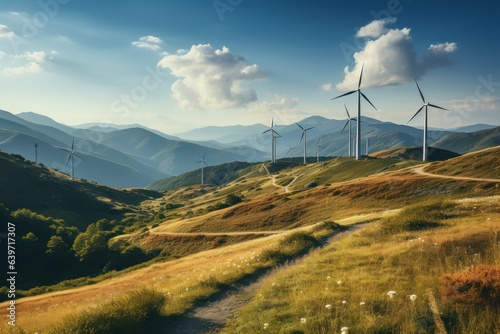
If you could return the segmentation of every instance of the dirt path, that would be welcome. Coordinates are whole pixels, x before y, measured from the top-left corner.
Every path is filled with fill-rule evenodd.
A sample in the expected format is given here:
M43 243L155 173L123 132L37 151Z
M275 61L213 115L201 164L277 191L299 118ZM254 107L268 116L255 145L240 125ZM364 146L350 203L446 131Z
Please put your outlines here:
M479 178L460 176L450 176L446 175L436 174L429 173L424 171L425 166L420 166L413 169L413 171L417 174L430 177L439 178L451 179L460 180L470 181L489 182L493 182L500 183L500 179L483 178Z
M217 333L241 307L251 301L254 295L262 285L265 278L282 269L284 266L277 266L259 274L241 281L236 287L211 298L184 315L171 319L160 329L153 333L162 334L166 333L173 334L202 334ZM368 224L358 224L348 227L348 229L335 235L327 240L321 247L344 238L356 231L366 226ZM286 266L295 265L297 261L302 260L308 256L306 255L287 264Z

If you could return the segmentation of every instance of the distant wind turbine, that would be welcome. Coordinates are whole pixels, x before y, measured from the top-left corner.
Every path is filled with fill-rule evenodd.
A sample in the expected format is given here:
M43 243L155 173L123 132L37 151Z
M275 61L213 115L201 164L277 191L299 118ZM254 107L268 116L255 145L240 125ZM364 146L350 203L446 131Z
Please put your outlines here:
M306 135L307 131L308 131L314 128L315 127L306 128L308 129L303 128L300 124L296 123L302 130L301 143L303 139L304 141L304 165L306 164L306 160L307 152L306 154L307 140Z
M288 149L287 154L290 153L290 159L294 158L293 157L293 148L289 145L288 144L289 148L289 151Z
M198 161L197 162L201 164L201 184L204 185L204 167L207 166L208 168L208 166L205 161L204 158L205 160L206 153L205 153L202 158Z
M361 96L376 110L376 108L370 101L366 96L366 95L362 93L360 88L361 86L363 71L364 65L363 63L361 71L357 90L351 91L343 94L331 99L332 100L345 96L352 94L357 92L358 106L357 116L356 129L356 160L359 160L361 157Z
M274 163L276 162L276 138L281 137L274 129L274 118L273 116L270 128L262 133L263 134L269 132L271 133L272 138L271 147L272 145L271 156L271 162Z
M35 164L37 164L37 160L38 156L37 152L38 150L38 145L39 147L38 143L36 143L34 144L35 152Z
M324 148L320 145L320 139L318 138L317 146L316 148L317 162L319 162L319 152L320 148Z
M74 145L74 136L73 138L71 148L71 150L70 150L63 148L59 148L62 150L69 153L69 155L66 165L67 167L69 163L71 160L71 178L73 181L74 177L74 159L75 155L78 159L84 160L76 151Z
M351 120L356 120L356 118L351 118L351 117L345 104L344 103L345 110L347 114L348 118L340 134L342 134L346 127L348 126L348 149L348 155L349 157L352 156L352 149L351 144L352 140L351 127Z
M425 101L425 99L419 86L417 81L415 80L416 84L422 100L424 104L418 110L415 114L407 123L409 123L425 106L424 127L423 148L423 161L428 161L427 138L428 116L428 106L444 110L449 111L449 110Z

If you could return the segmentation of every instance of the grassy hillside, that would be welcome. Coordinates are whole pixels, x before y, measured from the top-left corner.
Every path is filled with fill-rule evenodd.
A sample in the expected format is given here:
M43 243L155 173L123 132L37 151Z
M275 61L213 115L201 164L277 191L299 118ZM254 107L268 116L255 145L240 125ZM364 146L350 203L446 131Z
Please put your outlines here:
M499 188L486 181L449 179L417 174L417 169L424 167L427 172L435 165L472 170L471 163L482 160L483 175L490 175L500 163L500 154L495 149L479 152L482 158L472 154L442 162L423 165L418 161L389 158L369 158L359 161L343 158L305 165L282 164L253 166L242 176L222 186L197 185L166 191L162 197L134 201L150 219L141 223L139 231L121 230L120 235L108 233L106 221L85 232L84 240L94 240L94 236L113 236L106 242L109 248L130 255L152 252L160 256L145 265L77 282L63 282L41 294L19 299L18 312L30 315L19 322L19 326L31 332L45 332L66 326L79 312L93 319L100 316L94 312L96 303L112 313L126 313L111 306L117 296L146 287L167 297L161 307L159 325L167 327L173 316L184 314L209 297L318 246L325 237L334 235L347 226L358 223L373 223L361 233L314 252L303 262L283 268L269 278L247 307L242 309L227 329L227 333L260 333L266 330L275 333L337 333L345 325L353 332L378 333L423 333L435 330L436 322L426 296L431 290L442 313L449 333L474 332L472 325L480 326L478 332L493 333L500 328L498 306L485 310L458 303L452 288L441 283L446 275L461 275L471 264L500 266L498 218L500 210ZM397 294L391 298L386 293L393 289ZM105 312L106 319L119 319ZM411 294L418 296L415 301L408 301ZM137 313L145 306L137 304ZM123 305L121 298L115 305Z
M391 158L409 160L422 160L422 154L423 154L421 146L413 146L411 147L402 147L385 150L381 151L371 154L371 156L381 158ZM459 156L459 154L454 152L449 151L433 147L429 147L428 157L430 161L441 161L450 159Z
M73 180L67 175L24 160L22 157L5 153L0 151L0 182L3 188L0 194L0 202L12 211L22 208L26 208L44 215L65 220L69 224L83 230L91 223L103 218L112 219L121 219L130 214L139 212L139 204L143 201L159 197L159 193L152 191L137 189L120 190L77 179Z
M438 140L431 145L462 154L500 145L500 126L492 129L488 129L470 133L457 133L449 134Z
M462 176L482 178L495 178L500 179L500 165L498 162L498 156L500 156L500 146L490 148L468 154L451 160L444 163L437 163L427 167L425 171L433 173L454 176Z

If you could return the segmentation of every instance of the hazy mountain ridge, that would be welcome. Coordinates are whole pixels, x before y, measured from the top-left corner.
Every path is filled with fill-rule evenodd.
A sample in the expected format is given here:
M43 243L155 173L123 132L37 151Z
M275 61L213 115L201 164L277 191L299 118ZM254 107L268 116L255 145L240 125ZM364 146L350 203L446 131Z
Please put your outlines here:
M198 161L204 156L207 164L213 166L236 161L251 162L269 161L271 154L271 134L266 132L270 125L257 124L246 126L211 126L182 133L184 140L139 125L129 126L107 124L107 128L101 129L102 124L87 124L88 128L74 128L57 122L48 117L31 112L16 115L0 110L0 149L23 155L26 159L34 160L34 144L38 142L38 161L46 165L70 173L70 166L65 166L69 156L59 148L69 148L74 137L76 149L85 160L76 159L75 176L117 187L143 187L157 180L195 170L200 168ZM310 159L316 156L346 156L348 152L348 131L345 120L328 119L321 116L311 116L298 122L303 128L311 128L307 133L307 155ZM421 145L423 134L422 129L381 121L363 116L361 150L362 154L398 147ZM437 129L429 130L429 146L461 153L496 145L500 140L499 127L478 132L460 133ZM301 139L302 131L297 124L281 125L275 119L273 128L279 135L276 141L278 159L294 157L299 159L304 153L304 143ZM352 121L352 148L355 144L356 121ZM464 129L491 127L482 123Z

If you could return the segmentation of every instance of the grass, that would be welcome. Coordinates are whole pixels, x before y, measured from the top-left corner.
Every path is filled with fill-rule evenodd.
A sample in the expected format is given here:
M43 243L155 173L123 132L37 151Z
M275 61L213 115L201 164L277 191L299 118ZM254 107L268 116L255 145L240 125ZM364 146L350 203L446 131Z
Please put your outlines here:
M487 209L491 203L474 202L476 208L484 207L487 212L479 215L461 203L455 203L454 207L438 202L435 207L446 206L446 220L437 219L442 225L433 229L402 231L389 234L382 228L383 222L377 223L363 231L315 252L304 261L292 267L285 268L275 275L268 278L252 302L240 310L223 333L339 333L344 326L354 333L427 333L435 331L435 322L427 296L428 289L436 298L448 333L497 333L500 329L500 309L498 305L489 308L463 307L441 303L439 289L441 277L450 273L462 272L473 266L481 264L500 266L500 233L494 221L500 218L500 213ZM413 212L418 211L418 205L408 209ZM396 291L392 298L388 295L389 291ZM393 218L402 217L404 210ZM498 198L493 204L498 210ZM430 203L421 207L429 207Z

